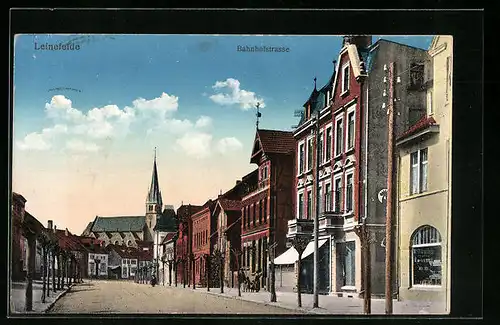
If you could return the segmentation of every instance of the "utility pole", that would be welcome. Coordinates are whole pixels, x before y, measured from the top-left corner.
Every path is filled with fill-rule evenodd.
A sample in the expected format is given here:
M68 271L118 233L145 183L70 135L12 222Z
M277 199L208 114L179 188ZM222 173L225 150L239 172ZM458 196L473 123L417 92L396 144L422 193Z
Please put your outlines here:
M386 275L385 290L385 314L393 314L392 291L392 277L393 279L392 270L392 207L393 159L393 141L394 133L393 135L394 114L393 110L394 96L394 87L393 80L394 64L392 61L389 65L388 79L389 83L388 110L388 152L387 156L388 158L387 184L386 231L386 250L385 271Z
M319 306L318 282L319 268L319 249L318 245L319 229L320 201L320 192L319 173L319 169L320 161L319 163L320 151L319 143L320 129L320 112L318 109L315 119L316 119L315 132L316 158L315 156L315 177L316 195L315 193L316 201L316 209L314 221L314 245L313 268L313 308L318 308ZM301 257L299 254L299 260ZM316 84L316 77L315 82Z

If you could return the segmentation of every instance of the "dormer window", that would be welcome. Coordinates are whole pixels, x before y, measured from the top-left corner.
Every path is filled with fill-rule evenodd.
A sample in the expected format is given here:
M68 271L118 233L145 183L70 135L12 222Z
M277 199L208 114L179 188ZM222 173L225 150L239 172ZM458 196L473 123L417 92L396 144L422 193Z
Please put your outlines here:
M342 94L346 93L349 89L350 75L350 67L349 63L346 63L342 68Z

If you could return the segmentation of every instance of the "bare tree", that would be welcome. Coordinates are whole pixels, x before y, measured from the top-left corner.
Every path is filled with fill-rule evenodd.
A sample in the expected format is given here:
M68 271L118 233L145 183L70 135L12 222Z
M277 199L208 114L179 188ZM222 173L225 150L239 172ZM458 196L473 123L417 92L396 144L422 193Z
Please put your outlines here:
M231 248L231 251L235 257L236 262L237 276L237 282L238 292L238 296L241 297L241 275L240 262L240 258L242 254L241 250L236 250L238 249Z
M301 292L301 282L302 266L301 257L310 240L310 236L296 236L291 241L292 245L298 253L297 268L298 268L297 285L297 297L298 307L302 307Z

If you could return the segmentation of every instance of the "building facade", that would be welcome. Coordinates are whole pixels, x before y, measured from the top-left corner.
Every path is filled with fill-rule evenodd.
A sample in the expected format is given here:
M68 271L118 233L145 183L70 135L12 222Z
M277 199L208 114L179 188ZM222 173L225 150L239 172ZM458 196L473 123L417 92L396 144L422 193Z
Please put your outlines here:
M245 271L251 274L261 273L260 287L267 287L269 260L268 247L273 246L275 256L286 250L286 243L287 221L293 218L292 208L293 204L292 195L295 149L295 142L292 132L285 131L257 129L251 154L250 163L258 165L258 169L242 178L243 192L241 200L241 240L242 252L240 264Z
M397 137L397 191L394 195L397 203L398 240L397 244L398 278L399 299L430 301L437 304L442 303L444 312L450 312L450 263L451 249L450 244L451 214L452 108L453 36L435 36L428 52L431 58L431 75L427 80L430 86L425 88L427 104L423 113L410 127Z
M191 247L191 251L195 261L190 260L188 264L189 265L194 262L195 281L196 285L207 285L207 274L208 260L213 251L214 245L217 238L215 231L216 227L214 224L215 219L213 216L213 212L217 201L209 200L203 207L203 209L195 213L191 217L192 228Z
M19 281L24 280L25 274L23 265L27 263L24 262L23 256L25 249L25 240L22 233L22 222L24 218L26 199L20 194L13 192L11 200L11 239L11 258L10 262L11 272L11 277L13 281Z

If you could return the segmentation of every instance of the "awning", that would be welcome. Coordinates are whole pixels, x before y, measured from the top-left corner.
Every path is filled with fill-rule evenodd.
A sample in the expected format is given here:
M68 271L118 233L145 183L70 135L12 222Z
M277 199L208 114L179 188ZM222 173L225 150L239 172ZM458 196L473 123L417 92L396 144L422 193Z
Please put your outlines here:
M289 249L279 256L274 260L274 264L279 265L283 265L294 264L298 259L298 253L294 247L289 248ZM314 252L314 241L310 241L312 242L309 242L304 251L301 258L302 259L306 258ZM318 248L319 248L326 243L328 239L323 239L318 241Z
M281 255L274 259L274 264L278 265L282 265L293 264L297 261L298 257L298 252L294 249L296 248L291 247Z
M302 254L301 260L307 257L313 253L314 251L314 241L310 241L312 242L309 242L304 251ZM319 248L327 242L327 239L321 239L323 240L318 240L318 248Z

